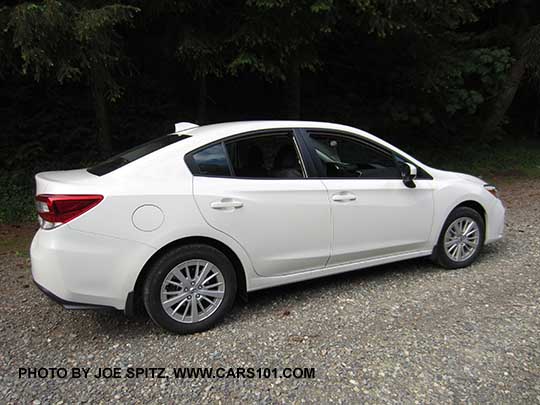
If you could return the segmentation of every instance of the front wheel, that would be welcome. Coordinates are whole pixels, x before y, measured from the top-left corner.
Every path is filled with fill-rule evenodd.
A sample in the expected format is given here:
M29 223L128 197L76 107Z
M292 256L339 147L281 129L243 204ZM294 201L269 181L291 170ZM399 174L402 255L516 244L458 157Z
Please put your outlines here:
M458 207L451 212L444 224L434 253L436 261L443 267L449 269L454 269L468 266L476 260L484 243L485 235L485 225L482 216L474 209L467 207Z
M192 333L207 330L221 320L233 305L237 289L236 276L233 266L227 256L215 248L207 245L188 245L171 250L158 259L153 265L143 286L143 301L148 314L155 323L164 328L176 333Z

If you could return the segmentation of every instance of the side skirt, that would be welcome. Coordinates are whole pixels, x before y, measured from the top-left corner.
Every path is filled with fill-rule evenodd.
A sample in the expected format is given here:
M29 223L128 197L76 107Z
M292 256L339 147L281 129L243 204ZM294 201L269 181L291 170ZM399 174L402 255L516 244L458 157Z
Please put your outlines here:
M357 262L343 264L291 274L269 277L258 277L248 281L247 291L249 292L291 283L299 282L312 279L351 271L409 259L420 257L429 256L432 254L432 250L417 251L402 253L395 255L381 257L369 259Z

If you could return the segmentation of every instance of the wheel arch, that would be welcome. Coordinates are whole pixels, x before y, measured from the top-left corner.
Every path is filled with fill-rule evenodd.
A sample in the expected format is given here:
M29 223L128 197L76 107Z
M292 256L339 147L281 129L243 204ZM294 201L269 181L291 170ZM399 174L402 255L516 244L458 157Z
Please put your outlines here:
M487 226L487 216L486 210L482 205L482 204L477 201L473 200L467 200L460 203L451 210L450 213L454 211L456 208L463 207L467 207L472 209L476 211L481 215L484 222L484 226Z
M481 217L484 223L484 235L487 235L487 211L481 203L476 200L472 199L467 199L460 202L454 206L450 209L445 217L437 234L437 241L433 247L431 255L431 260L436 262L446 268L459 268L457 267L447 267L443 264L438 256L437 250L439 246L438 241L442 238L442 234L444 230L444 226L447 221L449 217L456 209L464 207L471 209L477 212Z
M476 200L470 198L462 201L456 204L450 209L448 211L439 225L438 230L434 235L435 237L431 255L432 259L434 258L440 236L444 228L444 224L451 213L456 209L462 207L467 207L472 209L478 212L481 216L484 222L485 232L487 235L487 211L481 203Z
M228 246L224 243L218 240L204 236L192 236L178 239L170 242L155 252L146 262L138 275L132 292L128 295L125 307L125 313L129 316L133 316L144 311L144 306L142 303L142 288L145 280L153 264L160 257L169 251L176 248L192 244L203 244L211 246L217 249L227 256L233 265L236 273L238 285L237 287L238 297L245 301L247 300L247 289L245 269L237 254Z

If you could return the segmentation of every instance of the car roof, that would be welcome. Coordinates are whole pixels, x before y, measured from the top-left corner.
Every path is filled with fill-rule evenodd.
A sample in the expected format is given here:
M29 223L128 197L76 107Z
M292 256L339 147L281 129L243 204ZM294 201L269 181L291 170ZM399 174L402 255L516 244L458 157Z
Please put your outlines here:
M220 123L201 126L188 129L184 131L176 132L179 135L188 135L200 138L204 137L206 141L213 141L225 137L236 134L253 131L292 128L315 128L341 130L359 133L366 135L368 134L355 128L339 124L324 122L308 121L286 120L259 120L257 121L243 121Z
M164 170L173 168L179 154L184 155L229 137L256 131L301 128L340 131L356 135L364 139L370 140L392 151L396 152L423 168L428 168L413 157L396 147L373 135L360 129L345 125L325 122L293 120L262 120L258 121L244 121L220 123L186 128L168 135L185 136L181 142L176 142L153 152L137 160L114 171L118 176L122 176L124 172L135 170L140 167L147 172L149 165L149 161L159 162L166 165L171 161L173 165Z

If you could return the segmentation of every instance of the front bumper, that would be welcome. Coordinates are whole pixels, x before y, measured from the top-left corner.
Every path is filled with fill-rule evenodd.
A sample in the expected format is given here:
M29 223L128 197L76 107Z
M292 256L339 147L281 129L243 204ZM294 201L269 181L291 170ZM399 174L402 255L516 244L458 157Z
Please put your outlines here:
M124 310L129 293L133 290L138 274L155 251L152 247L137 242L73 230L67 224L52 230L39 230L33 239L30 251L32 272L33 279L45 293L66 307L73 308L100 308L105 307Z
M486 238L485 245L499 240L503 238L504 233L505 221L505 209L503 204L501 200L497 199L497 200L491 207L487 213L487 221Z

